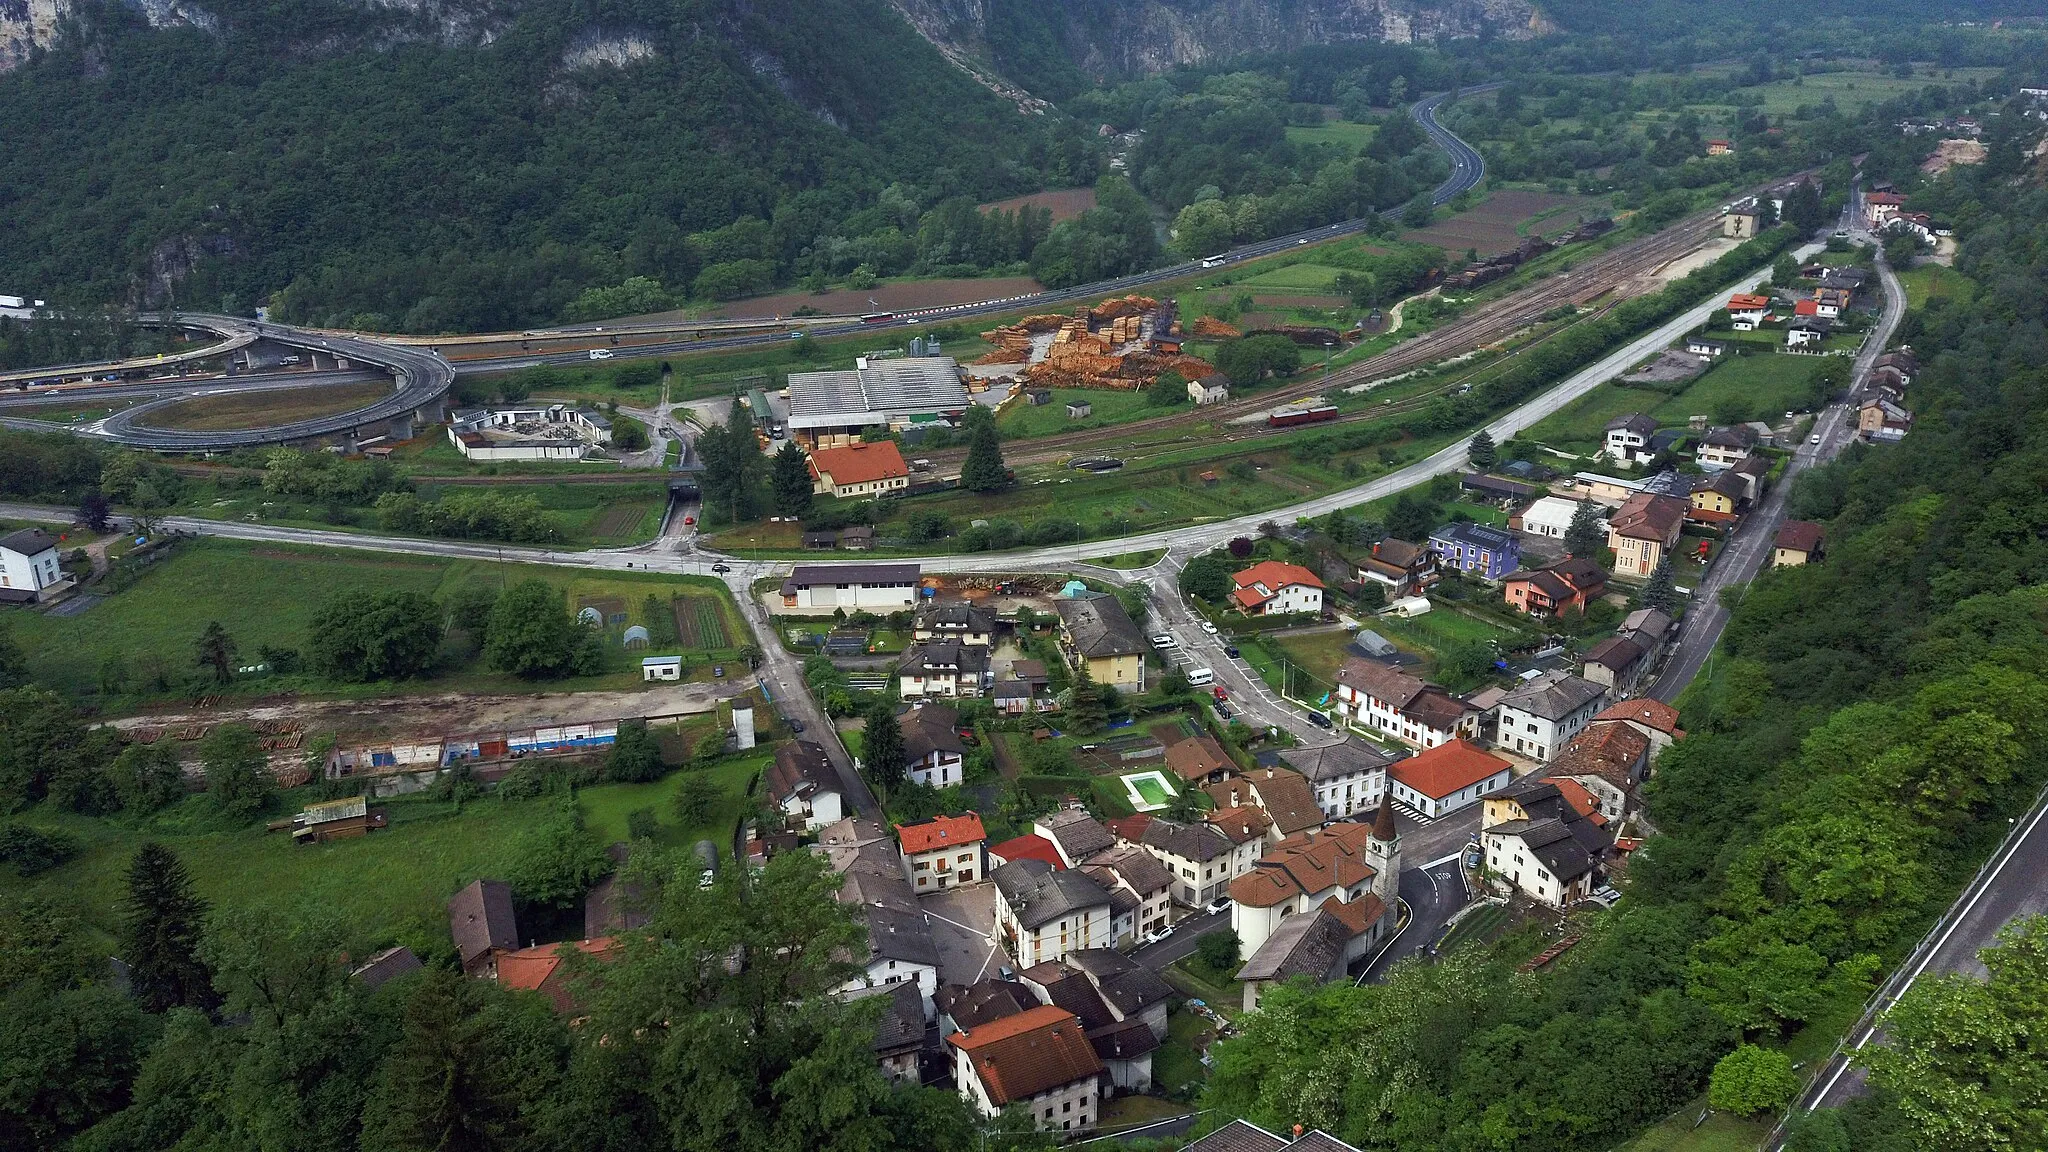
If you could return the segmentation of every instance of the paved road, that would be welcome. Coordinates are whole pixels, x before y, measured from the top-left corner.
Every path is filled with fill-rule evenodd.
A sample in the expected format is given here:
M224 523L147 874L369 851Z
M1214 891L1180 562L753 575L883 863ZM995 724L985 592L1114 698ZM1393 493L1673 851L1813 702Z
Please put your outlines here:
M1132 958L1146 968L1157 971L1193 953L1201 936L1215 931L1228 929L1232 920L1227 910L1219 913L1200 913L1185 917L1174 925L1174 934L1155 944L1142 946L1131 954Z
M1821 441L1796 445L1790 462L1762 505L1747 517L1697 585L1677 643L1647 695L1666 702L1674 701L1710 658L1731 617L1720 593L1753 580L1771 554L1777 532L1786 519L1786 504L1794 479L1808 468L1833 460L1856 436L1852 400L1832 403L1819 414L1812 431ZM1854 397L1901 321L1906 307L1903 288L1878 246L1876 265L1885 298L1883 313L1855 360L1848 396Z

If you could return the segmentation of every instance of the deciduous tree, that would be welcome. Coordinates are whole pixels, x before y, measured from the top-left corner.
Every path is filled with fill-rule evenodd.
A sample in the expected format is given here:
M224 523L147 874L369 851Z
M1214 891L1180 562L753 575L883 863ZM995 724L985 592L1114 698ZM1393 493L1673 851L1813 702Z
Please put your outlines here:
M253 818L269 804L276 787L266 755L255 732L245 724L231 723L218 726L201 743L201 757L206 775L207 792L215 807L232 820L245 821Z
M1717 1062L1710 1078L1709 1101L1715 1109L1747 1116L1776 1111L1784 1107L1799 1091L1802 1083L1789 1056L1779 1050L1743 1044Z
M582 898L589 888L613 867L602 846L585 829L580 812L573 798L565 797L557 801L544 823L522 835L517 842L513 865L507 872L507 881L520 898L534 903L565 907Z
M487 662L496 669L532 679L559 677L569 670L584 636L582 628L568 612L564 593L537 579L528 579L504 591L491 611L484 652Z

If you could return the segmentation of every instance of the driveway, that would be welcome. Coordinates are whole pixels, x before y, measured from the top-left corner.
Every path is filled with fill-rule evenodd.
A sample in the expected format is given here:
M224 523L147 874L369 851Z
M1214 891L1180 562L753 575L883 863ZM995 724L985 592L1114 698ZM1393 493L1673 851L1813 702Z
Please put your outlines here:
M1156 972L1193 953L1201 936L1211 932L1230 929L1231 918L1229 910L1216 913L1201 913L1187 916L1174 923L1174 932L1166 939L1155 944L1141 947L1130 954L1131 958L1146 968Z

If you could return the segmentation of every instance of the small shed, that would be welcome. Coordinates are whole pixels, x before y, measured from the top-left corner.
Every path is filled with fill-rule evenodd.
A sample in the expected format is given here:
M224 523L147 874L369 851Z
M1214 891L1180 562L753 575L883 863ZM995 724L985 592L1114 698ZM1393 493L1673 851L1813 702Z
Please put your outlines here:
M854 525L841 530L839 537L840 546L848 550L861 551L871 550L874 546L875 533L872 526L864 525Z
M1083 419L1092 415L1092 404L1085 400L1071 402L1066 405L1066 413L1069 419Z
M1042 406L1050 403L1052 399L1051 389L1041 388L1031 388L1025 390L1023 394L1027 404L1033 406Z
M331 840L365 835L373 824L364 796L356 796L308 805L292 822L291 835L295 841L319 843Z
M757 741L754 713L752 707L735 707L732 711L733 728L737 750L743 751L755 748Z
M1369 656L1379 658L1388 658L1398 654L1398 648L1384 637L1374 631L1368 629L1359 631L1356 638L1357 646Z
M664 681L680 681L682 674L682 657L678 656L659 656L644 658L642 662L643 682Z
M814 550L829 550L838 547L838 532L828 530L822 531L806 532L802 534L801 542L802 548Z
M1428 613L1432 608L1431 602L1425 596L1412 596L1396 600L1386 609L1387 613L1403 617L1414 617Z
M623 647L629 650L645 649L650 643L650 637L647 627L640 625L633 625L624 632L622 640Z

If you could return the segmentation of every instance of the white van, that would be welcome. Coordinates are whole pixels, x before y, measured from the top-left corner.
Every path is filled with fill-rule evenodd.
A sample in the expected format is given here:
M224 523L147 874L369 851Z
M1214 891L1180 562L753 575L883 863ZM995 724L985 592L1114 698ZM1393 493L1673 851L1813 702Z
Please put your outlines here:
M1212 669L1207 666L1190 670L1187 674L1187 680L1191 687L1200 687L1209 685L1214 682L1215 677Z
M1151 644L1157 649L1167 649L1177 647L1179 643L1171 633L1160 633L1150 637Z

